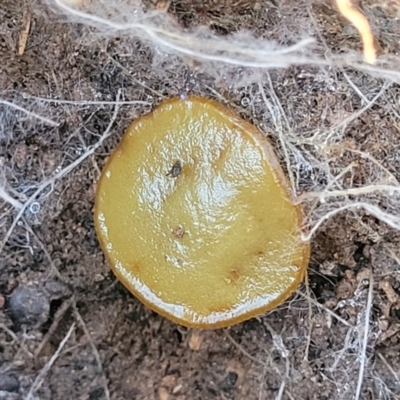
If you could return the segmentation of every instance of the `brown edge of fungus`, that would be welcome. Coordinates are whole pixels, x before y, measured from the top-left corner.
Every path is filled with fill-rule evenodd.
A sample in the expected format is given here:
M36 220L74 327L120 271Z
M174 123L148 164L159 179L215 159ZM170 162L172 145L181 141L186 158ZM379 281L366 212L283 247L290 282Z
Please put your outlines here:
M286 177L273 148L269 141L256 127L239 116L230 109L214 100L194 95L190 95L183 100L179 97L175 97L163 101L159 104L150 112L134 120L125 131L117 147L123 147L125 140L129 140L127 133L131 131L137 124L142 123L147 119L151 119L153 114L158 109L174 103L178 101L200 101L207 102L229 118L237 126L249 134L261 147L265 153L267 159L277 177L279 183L284 189L291 202L295 204L294 196ZM266 312L270 311L280 305L292 295L298 286L305 278L310 256L310 246L304 242L303 251L303 258L302 273L299 279L295 282L280 296L263 307L259 307L236 317L212 323L189 323L186 321L166 312L155 304L151 303L138 292L132 292L130 288L125 284L122 276L114 266L113 262L105 251L103 251L108 263L111 267L113 272L126 289L146 306L160 315L176 323L190 328L207 330L223 328L240 323ZM100 233L101 231L97 218L95 218L95 229L102 249L106 248ZM302 209L299 205L296 205L299 221L303 221L304 215ZM106 169L111 162L116 153L115 148L103 168ZM94 216L98 215L97 209L98 204L96 195L94 210ZM102 177L97 185L99 190Z

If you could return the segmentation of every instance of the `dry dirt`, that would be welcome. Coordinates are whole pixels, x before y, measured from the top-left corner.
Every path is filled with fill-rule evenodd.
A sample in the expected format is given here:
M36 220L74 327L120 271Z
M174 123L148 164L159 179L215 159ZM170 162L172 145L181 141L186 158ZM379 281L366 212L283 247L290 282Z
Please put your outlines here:
M136 300L114 277L106 263L94 232L92 215L96 184L103 164L131 119L147 112L163 99L186 91L218 99L264 130L254 85L232 90L222 82L217 82L202 69L155 67L150 45L138 39L100 37L82 25L67 23L64 17L52 13L44 4L19 0L0 1L0 133L0 186L19 203L0 202L0 238L3 242L14 220L18 219L0 254L0 399L82 400L111 399L119 400L272 399L354 399L361 370L362 384L359 399L400 399L400 233L365 212L344 211L320 226L313 238L308 283L294 297L274 311L228 329L212 331L197 331L183 328L153 313ZM292 126L300 133L321 128L360 109L362 101L346 80L346 72L369 99L378 92L384 82L351 69L333 70L321 78L318 69L306 66L270 71L271 81ZM171 0L169 10L183 26L207 25L222 37L242 26L262 35L268 25L271 36L279 37L281 22L295 23L294 13L305 3L266 1L217 1ZM389 171L395 179L400 180L400 127L399 84L393 83L369 110L353 120L344 132L343 141L348 147L369 154ZM357 51L360 47L359 37L328 2L311 2L308 8L325 44L332 51L339 51L343 43ZM379 44L385 52L399 53L400 24L392 9L364 2L365 9L380 33ZM108 139L74 169L56 179L51 179L96 144L112 119L114 104L78 104L81 100L114 102L119 89L123 100L144 102L121 106ZM367 159L360 157L348 179L361 185L369 172ZM327 164L340 172L355 152L343 151ZM4 104L5 100L56 122L55 126ZM24 54L19 55L20 34L29 19L31 24ZM18 205L25 202L40 188L31 205L18 217ZM71 100L76 104L41 101L36 98ZM271 137L283 162L278 139Z

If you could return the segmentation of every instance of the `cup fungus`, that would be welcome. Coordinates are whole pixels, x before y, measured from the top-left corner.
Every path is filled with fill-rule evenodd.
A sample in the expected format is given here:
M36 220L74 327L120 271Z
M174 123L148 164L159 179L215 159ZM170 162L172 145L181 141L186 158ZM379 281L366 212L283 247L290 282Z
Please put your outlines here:
M133 122L105 166L98 185L95 208L95 225L100 244L114 273L125 286L146 305L163 316L188 327L205 328L221 328L248 319L277 306L294 291L304 276L309 257L309 244L302 241L300 236L301 210L293 204L291 192L270 143L256 128L214 101L190 95L184 100L178 98L165 101L151 113Z

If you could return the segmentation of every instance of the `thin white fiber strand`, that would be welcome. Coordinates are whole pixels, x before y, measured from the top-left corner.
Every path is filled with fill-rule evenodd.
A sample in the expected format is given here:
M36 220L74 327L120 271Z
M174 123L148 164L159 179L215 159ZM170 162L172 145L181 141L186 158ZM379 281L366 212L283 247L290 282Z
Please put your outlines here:
M192 32L180 29L172 18L163 10L144 13L140 2L119 2L96 0L94 9L87 12L72 7L60 0L51 0L51 4L55 4L64 14L68 15L73 19L96 28L106 35L115 34L138 37L150 40L154 46L159 46L165 51L192 57L199 60L223 63L229 65L252 68L262 68L285 67L292 65L302 65L351 67L380 78L400 82L400 71L395 67L398 63L398 58L391 56L381 56L379 62L375 65L366 64L360 55L346 54L327 55L319 56L313 52L316 42L312 37L301 39L295 44L287 47L278 47L275 43L258 38L248 32L242 32L230 35L223 39L219 36L212 34L210 30L203 27L198 28Z
M400 217L396 215L390 214L386 212L380 208L374 205L364 202L353 202L351 203L342 205L329 212L326 213L322 216L319 219L312 227L308 232L309 233L303 235L303 240L308 241L313 237L315 233L323 223L330 219L335 215L346 210L351 209L363 209L372 215L393 228L400 231Z
M0 99L0 104L3 104L9 107L11 107L26 114L31 117L41 121L42 122L48 125L55 127L59 126L59 124L58 123L47 118L30 111L13 103L3 99Z
M304 64L310 60L298 54L315 42L313 38L306 38L291 46L279 48L272 43L249 36L245 42L241 43L232 36L230 41L224 41L203 29L198 30L201 35L196 35L191 33L164 29L156 26L149 20L147 24L134 22L128 23L122 23L84 12L68 6L60 0L54 0L56 5L69 14L98 28L107 28L115 32L127 32L131 33L140 32L146 35L154 44L163 46L167 49L173 50L174 52L199 59L214 61L232 65L256 68L275 67L284 67L293 63ZM321 60L315 63L327 64ZM164 20L168 20L167 16L163 15ZM238 37L245 35L241 33Z

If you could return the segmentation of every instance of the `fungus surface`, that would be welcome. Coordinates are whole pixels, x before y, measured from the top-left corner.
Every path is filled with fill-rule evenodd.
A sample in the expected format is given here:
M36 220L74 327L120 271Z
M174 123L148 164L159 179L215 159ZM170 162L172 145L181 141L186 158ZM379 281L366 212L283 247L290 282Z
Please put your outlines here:
M214 101L192 96L184 100L178 98L165 101L151 113L133 122L105 166L98 185L95 209L95 226L100 243L113 271L123 284L146 305L163 316L188 327L207 328L225 327L252 317L277 306L294 291L304 276L309 256L309 244L301 241L300 230L302 214L298 206L294 205L290 190L270 143L256 128Z

